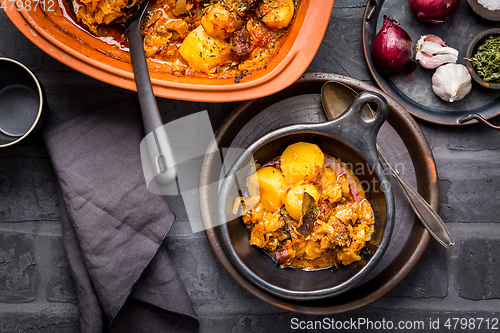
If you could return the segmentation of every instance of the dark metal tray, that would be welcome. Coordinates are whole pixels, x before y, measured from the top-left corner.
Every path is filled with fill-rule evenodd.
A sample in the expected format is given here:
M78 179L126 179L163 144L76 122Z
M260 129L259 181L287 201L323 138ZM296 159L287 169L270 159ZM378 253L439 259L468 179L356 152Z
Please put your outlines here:
M391 179L395 195L396 211L394 231L388 249L375 269L362 285L341 295L323 300L306 302L285 300L266 292L250 282L232 265L221 244L217 228L206 229L206 235L214 253L221 264L240 285L256 297L270 304L289 311L306 314L326 315L347 312L364 306L380 298L399 283L411 270L419 260L429 242L430 236L417 218L395 182ZM319 96L322 85L329 80L334 80L345 84L358 91L381 91L357 79L334 74L311 73L305 75L290 87L274 95L240 104L225 119L216 132L216 140L219 148L245 148L251 141L267 132L291 123L313 123L327 120L324 115ZM437 173L432 153L424 136L411 116L396 102L386 95L392 112L380 131L377 142L405 176L419 191L435 210L438 205L438 192ZM218 182L221 174L220 157L216 154L209 154L203 161L200 178L200 207L204 225L216 225L217 216L213 208L217 206L218 194L215 186L207 186ZM227 163L230 158L227 154L223 163Z
M368 0L363 17L363 27L362 31L364 55L370 71L379 87L409 111L415 117L434 123L445 125L465 125L477 123L477 120L465 121L465 119L471 119L470 115L476 114L488 119L500 114L500 91L485 88L473 81L472 91L463 100L451 103L442 100L432 92L431 78L436 70L423 68L419 65L413 73L406 75L402 74L394 77L389 77L380 73L375 66L371 53L372 43L376 35L383 25L383 16L387 15L399 22L401 27L410 35L415 45L420 37L427 34L434 34L442 38L447 45L459 51L458 63L465 65L466 61L464 59L469 42L481 31L492 28L497 27L498 23L487 20L474 13L467 1L462 1L458 10L443 24L422 23L408 5L407 0Z

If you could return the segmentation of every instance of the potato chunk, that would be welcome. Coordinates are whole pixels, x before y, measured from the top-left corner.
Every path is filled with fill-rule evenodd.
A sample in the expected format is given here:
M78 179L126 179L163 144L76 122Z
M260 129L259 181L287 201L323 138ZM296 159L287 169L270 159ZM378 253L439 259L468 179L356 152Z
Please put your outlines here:
M201 23L206 33L210 36L217 39L221 40L225 40L229 38L232 32L240 29L243 23L240 17L235 13L230 12L222 5L218 3L210 7L201 18Z
M267 166L269 167L264 167L258 170L256 173L258 180L258 184L260 197L260 201L264 206L266 210L272 212L278 210L283 204L283 199L285 194L286 184L285 179L282 173L279 169L273 167ZM250 189L249 188L250 192L254 192L255 190Z
M285 206L286 210L291 217L296 220L299 220L302 214L302 205L304 193L305 191L309 194L314 198L316 202L319 200L320 195L317 189L313 185L309 184L302 185L298 185L290 189L286 197L285 202Z
M303 142L298 142L287 147L281 156L281 168L286 180L290 185L302 180L307 181L313 181L324 167L324 155L320 148L315 144Z
M284 177L282 173L279 169L269 166L261 168L257 171L258 182L260 190L271 193L281 196L284 190L285 186L285 181Z
M279 29L287 27L292 19L294 14L294 5L293 0L263 0L257 9L257 14L261 20L261 21L265 23L268 28L275 29Z
M217 65L224 63L228 57L230 48L230 44L212 37L207 34L201 25L190 32L184 40L179 48L179 52L183 58L189 65L193 69L198 72L211 73Z

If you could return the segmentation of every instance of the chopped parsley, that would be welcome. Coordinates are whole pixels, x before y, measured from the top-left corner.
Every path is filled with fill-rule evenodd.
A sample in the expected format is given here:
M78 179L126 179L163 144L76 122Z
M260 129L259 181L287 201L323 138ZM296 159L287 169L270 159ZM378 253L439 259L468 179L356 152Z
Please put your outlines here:
M476 54L470 60L472 63L478 74L484 81L489 82L500 83L500 36L492 36L494 35L488 37L482 45L478 47Z

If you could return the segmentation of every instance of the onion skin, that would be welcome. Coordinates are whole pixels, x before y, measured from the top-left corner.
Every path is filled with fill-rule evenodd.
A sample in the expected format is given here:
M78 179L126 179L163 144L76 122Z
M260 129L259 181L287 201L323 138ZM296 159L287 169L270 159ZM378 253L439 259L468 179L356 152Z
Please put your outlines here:
M372 45L372 54L375 64L381 73L391 76L395 76L405 71L412 59L415 47L410 36L403 30L395 20L388 16L384 16L384 23L382 28L378 33L375 38Z
M409 4L411 8L417 15L419 20L423 22L438 24L445 22L460 6L460 0L409 0Z

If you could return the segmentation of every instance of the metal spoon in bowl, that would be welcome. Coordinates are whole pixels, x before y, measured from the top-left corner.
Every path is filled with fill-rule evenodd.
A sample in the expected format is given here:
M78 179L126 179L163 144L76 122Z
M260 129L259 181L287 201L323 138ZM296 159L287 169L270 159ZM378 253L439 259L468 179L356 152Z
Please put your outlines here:
M443 220L439 216L425 200L398 171L383 152L378 145L376 146L380 159L389 167L391 174L398 182L417 216L428 231L438 242L446 248L451 248L455 243ZM321 95L323 105L326 116L330 120L337 118L349 107L357 93L349 87L340 83L331 81L324 84L322 88ZM365 115L371 115L371 109L367 104L364 110Z
M172 184L175 180L177 175L175 162L172 149L160 115L152 87L146 60L141 30L141 21L151 1L152 0L144 0L136 4L137 8L134 14L122 24L125 27L136 85L145 133L147 135L152 132L154 140L146 140L150 166L157 184L162 188Z

